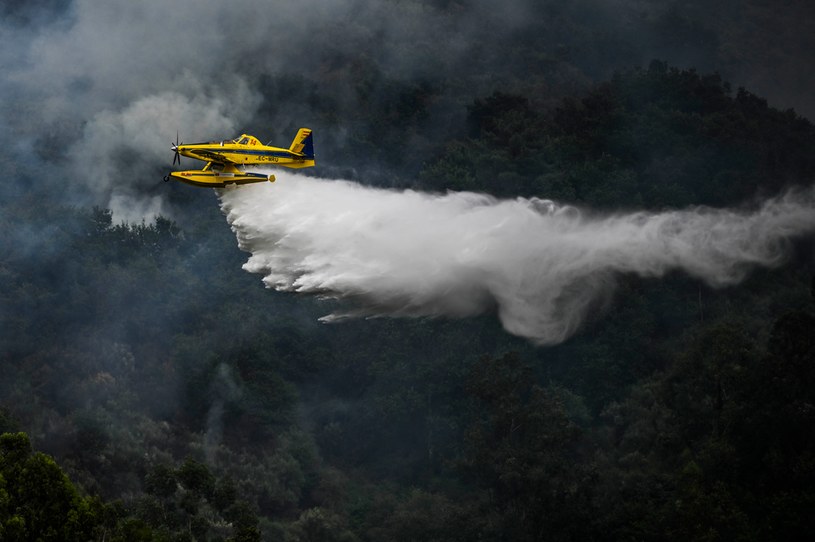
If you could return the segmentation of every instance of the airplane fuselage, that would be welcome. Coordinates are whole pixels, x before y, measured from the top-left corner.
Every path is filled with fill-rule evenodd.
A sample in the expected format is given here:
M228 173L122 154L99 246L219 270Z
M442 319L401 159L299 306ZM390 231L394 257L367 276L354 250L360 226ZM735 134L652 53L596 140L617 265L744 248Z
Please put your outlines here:
M297 153L287 149L263 145L255 138L245 134L234 140L228 140L217 142L190 144L177 146L178 153L185 156L208 162L237 165L273 165L291 168L301 168L314 166L315 162L313 156L310 157L301 152Z

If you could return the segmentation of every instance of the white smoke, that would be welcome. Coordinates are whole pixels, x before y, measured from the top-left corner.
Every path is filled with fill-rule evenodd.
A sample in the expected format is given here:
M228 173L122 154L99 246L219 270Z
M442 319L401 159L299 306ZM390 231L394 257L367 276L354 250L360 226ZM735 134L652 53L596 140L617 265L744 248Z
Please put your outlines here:
M803 2L766 12L722 7L714 10L718 23L702 24L728 45L716 53L693 39L678 45L662 38L660 20L676 12L676 1L584 0L576 2L542 2L538 0L504 0L499 11L487 0L445 3L420 1L310 0L271 3L254 0L145 0L70 0L62 1L0 3L0 73L0 143L31 178L72 179L71 193L53 192L84 206L90 203L112 209L116 221L138 222L174 212L159 183L173 159L168 145L177 132L186 143L231 137L248 130L268 141L290 136L289 127L306 125L322 132L321 157L343 156L351 142L364 138L373 104L389 102L403 90L431 88L428 116L415 127L417 142L461 124L468 105L498 90L530 96L535 106L555 106L564 95L582 94L591 81L658 57L674 65L719 72L736 86L744 84L778 103L812 114L813 18L804 16ZM517 40L535 44L536 55L525 52L508 60L502 52ZM688 8L688 23L707 20L707 9ZM32 164L47 156L41 176L31 171ZM762 57L746 51L770 51Z
M363 58L374 74L380 65L411 82L414 77L426 78L428 70L447 75L469 55L476 29L471 26L489 12L491 29L513 29L523 22L529 0L511 0L498 18L485 0L477 0L466 13L449 14L424 4L309 0L271 5L255 0L178 0L169 5L163 0L108 0L72 0L68 2L0 8L0 35L6 37L0 50L0 116L2 144L24 144L48 155L55 165L47 175L75 178L85 190L72 192L71 196L111 209L116 222L152 221L157 215L172 216L171 204L155 191L172 160L170 144L177 134L186 143L232 137L248 129L264 102L282 108L277 123L319 124L310 99L298 94L263 96L278 75L322 82L321 93L330 98L339 115L356 117L369 106L348 83L348 61ZM6 15L23 11L32 17L28 24ZM262 137L274 138L268 126Z
M608 300L618 274L629 273L655 278L674 270L684 271L714 286L732 285L743 279L753 266L777 266L785 260L789 238L815 230L815 190L801 191L768 201L752 212L700 208L678 211L590 216L576 208L538 199L499 200L486 195L462 192L444 195L376 189L349 182L314 179L277 171L278 182L221 190L222 207L242 249L252 254L243 269L263 275L267 287L347 301L352 308L323 317L326 322L353 316L472 316L495 307L506 330L540 344L556 344L573 334L590 310Z
M115 221L137 223L142 220L152 221L159 215L167 216L171 214L164 198L143 193L144 187L156 185L161 177L155 167L160 164L168 168L171 144L179 133L207 134L201 138L211 137L215 134L235 134L238 129L229 111L233 104L242 104L245 111L253 111L258 100L241 81L236 81L229 99L208 96L204 90L194 92L192 98L180 93L168 92L139 99L118 112L104 110L94 115L84 127L81 137L67 149L71 165L78 173L77 178L85 181L94 192L105 198L105 206L111 209ZM191 167L200 167L204 164L197 162Z

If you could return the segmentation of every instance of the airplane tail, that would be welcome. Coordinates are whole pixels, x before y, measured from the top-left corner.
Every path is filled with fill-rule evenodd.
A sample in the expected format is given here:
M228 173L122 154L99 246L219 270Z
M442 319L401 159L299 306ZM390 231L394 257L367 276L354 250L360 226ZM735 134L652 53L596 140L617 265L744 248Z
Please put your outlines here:
M312 134L312 130L307 128L300 128L291 145L289 150L294 153L303 154L310 160L314 160L314 154Z

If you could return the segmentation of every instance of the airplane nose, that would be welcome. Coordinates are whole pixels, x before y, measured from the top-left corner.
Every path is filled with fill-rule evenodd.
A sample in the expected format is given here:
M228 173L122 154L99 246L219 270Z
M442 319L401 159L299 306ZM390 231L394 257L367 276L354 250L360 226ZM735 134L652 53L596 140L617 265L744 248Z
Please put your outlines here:
M178 131L175 143L171 142L171 149L174 153L173 164L174 167L177 162L180 166L180 147L184 144L179 142Z

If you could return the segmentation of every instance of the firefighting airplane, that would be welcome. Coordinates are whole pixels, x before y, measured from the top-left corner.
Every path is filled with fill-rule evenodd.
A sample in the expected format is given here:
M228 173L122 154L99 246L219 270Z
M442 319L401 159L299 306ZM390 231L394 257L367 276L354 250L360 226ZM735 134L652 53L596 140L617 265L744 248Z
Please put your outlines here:
M173 165L181 163L181 155L208 162L201 170L173 171L163 178L165 182L174 179L194 186L215 187L224 187L231 184L238 185L266 181L275 182L275 175L250 172L244 170L244 166L272 165L293 168L311 167L315 165L315 160L311 130L307 128L300 128L289 149L262 145L258 139L250 135L244 134L237 138L206 143L188 144L178 143L178 137L170 149L175 152Z

